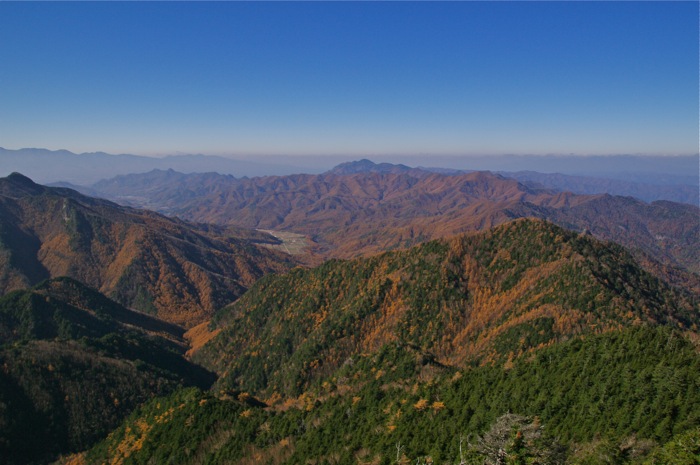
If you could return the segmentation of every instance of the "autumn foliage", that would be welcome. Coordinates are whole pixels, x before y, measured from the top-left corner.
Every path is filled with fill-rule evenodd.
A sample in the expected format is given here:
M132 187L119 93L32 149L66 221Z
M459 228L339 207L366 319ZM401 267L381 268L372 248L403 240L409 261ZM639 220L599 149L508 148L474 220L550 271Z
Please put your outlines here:
M314 269L296 269L285 275L265 277L238 301L217 314L210 328L221 332L195 354L195 359L221 374L219 385L296 395L306 389L312 381L333 372L355 354L370 353L388 344L407 344L421 349L429 360L452 366L508 360L580 335L600 333L646 323L662 324L681 329L697 327L697 297L673 288L640 269L625 249L536 220L518 220L487 232L427 243L412 249L348 261L331 260Z

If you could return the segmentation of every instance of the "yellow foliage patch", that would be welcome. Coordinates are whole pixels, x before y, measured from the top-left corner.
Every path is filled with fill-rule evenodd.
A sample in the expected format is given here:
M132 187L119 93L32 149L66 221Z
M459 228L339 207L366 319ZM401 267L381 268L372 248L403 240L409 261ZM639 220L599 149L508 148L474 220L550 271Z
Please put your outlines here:
M436 401L432 403L431 407L434 411L438 411L444 409L445 407L445 406L444 402L443 402Z
M428 407L429 403L430 402L426 399L420 399L419 401L414 404L414 408L417 410L421 411L426 409Z
M205 320L205 322L191 328L184 335L184 337L190 345L190 347L185 356L190 357L208 342L215 338L217 334L221 333L221 328L217 328L213 331L209 331L209 322Z

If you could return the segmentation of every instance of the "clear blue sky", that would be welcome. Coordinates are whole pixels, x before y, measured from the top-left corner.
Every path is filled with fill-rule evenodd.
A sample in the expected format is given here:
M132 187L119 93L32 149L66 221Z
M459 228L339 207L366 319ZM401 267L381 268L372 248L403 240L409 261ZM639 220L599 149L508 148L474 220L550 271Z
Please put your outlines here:
M248 3L226 2L198 3L16 3L0 2L0 146L13 149L24 147L145 154L188 153L227 154L518 154L572 153L583 154L685 154L698 153L698 2L518 2Z

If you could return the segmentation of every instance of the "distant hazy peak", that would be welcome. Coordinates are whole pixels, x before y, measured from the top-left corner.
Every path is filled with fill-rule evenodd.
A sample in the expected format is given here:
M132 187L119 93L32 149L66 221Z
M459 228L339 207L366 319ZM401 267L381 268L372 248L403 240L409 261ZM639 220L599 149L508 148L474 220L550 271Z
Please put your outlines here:
M381 163L376 163L368 159L361 159L361 160L342 163L336 166L327 172L329 174L344 175L368 172L387 173L399 173L413 170L414 169L403 164Z

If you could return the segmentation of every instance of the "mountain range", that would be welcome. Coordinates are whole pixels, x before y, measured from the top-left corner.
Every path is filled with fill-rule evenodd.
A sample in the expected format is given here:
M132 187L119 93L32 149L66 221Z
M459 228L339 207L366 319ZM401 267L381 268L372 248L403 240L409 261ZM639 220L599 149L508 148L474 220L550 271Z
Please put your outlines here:
M532 187L491 172L443 174L393 165L363 164L345 165L325 174L241 179L214 173L188 175L171 171L157 171L136 175L120 176L94 184L91 188L114 201L155 210L190 221L294 232L308 236L314 245L311 250L323 258L334 257L346 258L414 245L427 240L488 228L520 217L534 217L548 220L570 229L589 232L600 239L615 241L630 248L642 262L648 263L648 257L665 265L667 270L657 270L671 280L674 267L699 272L700 252L696 246L700 239L699 209L695 206L667 201L645 202L632 198L604 194L584 195Z
M698 207L687 204L605 195L579 195L535 186L489 172L447 173L365 161L341 165L324 174L253 178L158 171L103 180L90 188L130 206L88 196L67 188L43 186L16 172L0 180L0 454L6 464L201 463L474 464L691 464L700 454L699 326Z
M585 176L574 176L555 173L539 173L531 171L523 171L519 172L500 172L503 176L515 179L532 187L538 187L589 195L606 193L612 195L633 197L648 202L652 202L660 200L665 200L699 206L700 202L700 189L697 183L692 183L693 178L689 179L687 184L675 184L665 183L660 178L655 184L625 180Z
M74 153L67 150L50 150L39 148L25 148L13 150L0 147L0 176L6 176L13 172L20 172L42 184L62 182L85 185L120 174L142 173L155 169L172 170L188 173L216 172L243 177L285 175L300 173L320 173L340 164L354 165L358 162L347 162L348 156L238 155L234 157L194 154L172 154L161 156L144 156L129 154L110 154L102 152ZM651 192L656 192L655 186L665 186L658 192L664 195L678 195L673 186L681 187L680 196L688 186L698 186L698 155L677 156L604 155L600 156L552 155L495 155L439 156L425 155L410 157L383 156L381 165L391 165L399 161L414 166L424 166L423 170L446 173L490 170L497 172L532 171L581 177L611 179L648 187ZM660 197L648 199L682 201L678 198ZM636 192L648 195L641 189L635 188ZM607 192L613 194L628 195L621 192Z
M158 316L169 321L190 326L206 320L215 310L237 298L263 274L288 270L294 263L289 256L260 246L265 243L279 243L277 239L264 233L246 230L195 225L147 211L123 207L108 201L88 197L68 189L44 187L19 174L13 174L0 181L0 293L28 287L50 277L69 276L97 289L126 306Z

